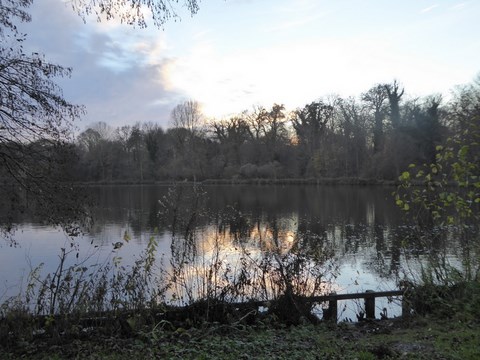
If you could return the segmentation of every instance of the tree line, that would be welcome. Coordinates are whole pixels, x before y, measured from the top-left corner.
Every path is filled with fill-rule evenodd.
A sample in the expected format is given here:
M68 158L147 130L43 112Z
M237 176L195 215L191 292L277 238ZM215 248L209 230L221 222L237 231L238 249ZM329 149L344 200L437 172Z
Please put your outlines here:
M260 106L228 118L206 120L201 113L199 104L194 101L179 104L171 114L171 127L165 130L155 123L139 124L112 129L105 122L98 122L74 138L74 124L86 109L67 100L55 80L70 76L72 69L51 62L41 53L25 51L23 44L29 39L20 29L22 24L31 20L28 10L34 0L2 0L0 4L0 189L0 232L10 233L17 217L29 209L49 223L62 226L74 234L90 219L82 190L71 185L71 181L84 182L186 180L253 178L283 178L358 177L394 180L409 163L434 162L436 145L442 143L453 134L466 133L480 117L480 78L457 90L452 99L446 103L438 96L408 99L403 88L398 82L376 85L356 98L329 97L315 101L288 113L283 105L275 104L269 108ZM155 25L160 26L176 15L177 1L161 0L142 2L126 0L127 7L111 0L75 0L69 5L85 19L92 13L104 22L115 18L126 24L146 26L145 15L151 15ZM193 15L198 11L198 0L182 0L181 4Z
M269 179L294 178L359 178L393 180L412 163L435 163L435 149L455 132L462 131L467 118L478 116L480 104L480 76L471 83L458 88L447 102L439 95L407 99L404 88L397 82L376 85L356 97L345 98L334 96L317 100L288 113L282 104L275 104L270 107L256 106L250 110L222 119L204 119L199 102L191 100L177 105L171 113L170 127L165 129L154 123L140 123L113 128L104 122L98 122L79 134L72 145L76 160L71 162L70 176L77 181L128 181L137 182L171 180L238 179L264 178Z

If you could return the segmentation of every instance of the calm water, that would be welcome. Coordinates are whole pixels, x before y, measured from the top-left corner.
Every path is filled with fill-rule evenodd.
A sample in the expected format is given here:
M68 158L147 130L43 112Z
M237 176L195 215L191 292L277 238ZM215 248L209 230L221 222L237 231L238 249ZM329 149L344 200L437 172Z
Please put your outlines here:
M285 251L296 234L313 234L307 246L334 249L332 257L339 266L337 276L333 281L333 288L337 293L370 290L388 290L396 288L396 280L417 265L405 262L405 230L409 226L405 224L402 213L395 207L391 194L394 189L381 187L321 186L205 186L205 212L196 225L201 229L199 240L205 244L220 238L223 246L233 253L239 244L255 251L263 251L259 242L276 236ZM158 252L167 263L171 255L171 232L159 201L167 194L168 188L164 186L101 186L88 189L97 203L94 225L85 235L75 240L79 253L79 259L85 259L88 264L101 263L117 255L127 264L137 258L152 235L158 240ZM61 246L70 249L70 239L60 230L44 226L26 218L19 226L14 236L19 245L13 248L5 240L0 246L0 301L18 293L30 270L43 262L42 272L53 272L57 265ZM409 242L407 253L420 255L430 250ZM442 245L454 260L458 248L454 242ZM356 304L349 304L345 314L352 316ZM113 244L120 241L124 244L119 250L113 250ZM192 188L185 186L182 191L189 192ZM70 262L81 261L72 256ZM384 304L380 302L378 308L382 308ZM206 244L203 253L208 252ZM129 241L124 241L126 233Z

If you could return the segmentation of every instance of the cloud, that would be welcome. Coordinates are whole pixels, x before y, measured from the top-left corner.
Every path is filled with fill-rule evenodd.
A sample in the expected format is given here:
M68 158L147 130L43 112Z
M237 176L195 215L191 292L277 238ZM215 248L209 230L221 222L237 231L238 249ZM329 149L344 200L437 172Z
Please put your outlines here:
M117 73L139 66L146 66L158 63L158 59L162 57L167 47L164 33L155 28L137 29L123 25L105 26L96 23L91 29L82 33L82 44L85 50L89 52L92 56L98 56L100 65L104 67L108 68Z
M388 49L386 43L379 47L379 42L371 39L344 41L333 39L317 39L266 48L242 51L224 55L218 53L213 47L198 45L187 57L172 59L164 69L164 74L170 89L185 93L205 104L205 110L209 115L221 117L228 113L241 111L258 102L266 106L275 103L283 103L292 108L302 106L308 101L312 101L330 92L335 92L350 95L363 90L377 80L386 79L390 71L380 65L382 61L390 64L394 59L388 59ZM363 58L362 54L370 54Z
M210 44L198 44L187 56L170 59L168 65L162 67L167 89L178 92L201 102L208 116L222 117L248 109L254 104L269 106L274 103L283 103L290 109L302 106L309 102L332 93L344 96L356 96L376 83L389 82L396 78L400 79L408 90L422 96L434 91L448 91L448 86L444 85L463 76L459 69L451 69L449 65L440 61L433 62L428 58L420 58L414 53L404 52L390 37L356 36L348 38L317 38L256 49L250 49L224 54Z
M44 53L48 60L73 68L72 78L58 80L59 85L63 88L65 97L71 102L87 106L87 114L79 125L80 129L93 122L104 121L113 126L149 121L159 122L163 127L168 124L170 111L178 102L180 96L177 92L166 89L162 82L162 68L166 63L164 58L167 47L165 34L155 28L145 30L122 26L114 22L90 22L86 24L69 8L55 0L44 0L35 3L31 8L33 21L25 27L28 37L27 49Z
M464 3L460 3L450 7L450 9L455 10L459 10L465 8L468 4L468 2L462 2Z
M156 122L163 126L167 126L169 121L169 115L172 107L177 104L171 100L177 98L177 94L166 91L153 80L157 75L158 69L154 66L137 69L133 69L122 73L122 76L107 76L103 78L102 84L109 84L106 86L102 86L101 91L104 92L104 96L92 97L88 96L87 99L90 105L88 110L95 115L89 118L94 121L106 120L110 125L119 126L126 124L133 124L137 122Z
M429 12L438 7L440 6L437 4L433 4L435 5L432 5L421 10L420 13L425 13Z
M35 1L32 9L34 21L28 29L32 49L46 53L47 58L74 69L72 79L62 79L60 83L70 101L87 105L86 123L102 120L114 125L132 124L137 121L158 121L164 125L168 123L169 113L178 102L188 99L200 100L209 116L220 116L239 112L257 104L268 106L275 102L296 108L330 93L338 93L345 96L357 95L377 82L385 82L397 78L404 83L408 90L420 93L445 90L447 83L469 81L465 74L475 67L478 49L473 47L478 26L476 21L464 21L475 12L449 11L437 12L436 16L421 16L419 20L407 23L395 20L387 21L388 16L380 16L387 6L373 9L363 5L347 9L315 0L256 2L238 0L222 6L207 4L191 23L171 24L168 33L153 27L137 29L111 22L90 21L85 25L79 17L57 0ZM378 32L377 20L389 22ZM439 5L433 5L421 11L427 13ZM444 51L456 45L455 51ZM464 50L468 42L470 49Z

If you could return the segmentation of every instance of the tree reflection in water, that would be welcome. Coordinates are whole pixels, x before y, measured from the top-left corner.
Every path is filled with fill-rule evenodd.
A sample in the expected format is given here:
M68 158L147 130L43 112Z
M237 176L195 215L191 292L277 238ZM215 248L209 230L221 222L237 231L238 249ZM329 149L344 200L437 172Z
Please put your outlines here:
M178 186L175 191L165 186L116 186L94 187L89 189L98 203L95 215L95 225L84 237L77 240L81 246L96 246L108 255L111 251L111 244L120 240L125 232L132 239L119 250L125 265L143 250L152 235L158 239L158 256L164 253L163 267L173 284L169 290L172 300L185 303L204 298L235 300L272 299L289 292L294 296L333 291L342 292L355 292L365 290L390 290L396 287L398 279L420 273L422 265L435 253L462 264L462 258L476 255L466 251L454 227L430 229L434 236L424 236L405 220L392 199L393 188L377 187L327 186L206 186L201 189L186 185ZM43 249L52 249L53 243L61 243L52 231L27 216L19 224L18 236L31 236L34 225L36 242L32 241L32 255L46 262L45 269L50 270L47 259L57 260L56 253L43 254ZM20 264L25 254L4 249L4 260ZM12 276L16 271L12 268L5 276ZM19 239L19 243L28 243L28 239Z
M330 278L335 275L332 249L326 248L318 235L311 233L301 233L293 231L297 221L293 219L278 219L276 215L268 216L266 220L252 219L231 206L224 214L217 213L211 216L208 226L201 223L208 211L205 207L205 193L196 187L186 194L184 189L172 188L162 199L162 216L171 222L172 239L170 265L166 271L171 285L170 297L174 303L189 304L200 301L243 302L254 300L277 300L283 296L288 298L295 303L295 298L323 294L330 283Z

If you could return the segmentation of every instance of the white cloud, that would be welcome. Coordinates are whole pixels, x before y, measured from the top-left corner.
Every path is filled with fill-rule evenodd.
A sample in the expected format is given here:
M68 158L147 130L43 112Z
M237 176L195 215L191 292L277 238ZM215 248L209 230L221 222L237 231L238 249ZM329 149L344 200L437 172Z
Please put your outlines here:
M435 5L432 5L421 10L420 13L425 13L429 12L438 7L440 6L437 4L433 4Z
M379 58L384 52L370 45L340 42L336 39L327 40L307 41L302 43L238 52L221 56L213 47L199 45L186 57L174 59L165 70L164 76L170 88L187 94L203 103L208 115L221 116L227 113L241 111L256 103L260 103L267 106L275 102L283 103L292 108L303 105L329 92L349 93L358 91L359 75L365 79L359 83L371 82L372 78L366 78L374 71L380 74L378 65L361 59L360 52L366 51Z
M463 71L452 69L446 64L439 62L433 63L428 59L420 59L413 54L403 53L400 48L395 48L390 40L379 37L354 37L347 39L317 39L267 48L245 50L227 54L222 54L210 44L199 43L187 56L171 59L168 65L162 68L162 76L170 91L176 91L201 102L208 116L222 117L228 114L237 113L259 103L265 106L269 106L274 103L284 103L290 110L333 92L343 96L356 96L378 82L389 82L396 78L400 79L406 86L408 91L423 95L438 91L447 91L452 82L461 82Z
M450 8L450 9L455 10L459 10L465 8L468 4L468 2L462 2L464 3L460 3L455 5L451 7Z
M478 58L477 21L467 21L474 11L446 11L466 7L467 1L436 12L436 16L420 16L418 21L402 22L402 14L383 27L371 29L372 21L363 19L378 18L381 26L388 5L372 8L366 5L327 3L316 0L250 2L243 0L230 1L220 6L205 3L198 15L180 24L171 24L169 31L164 32L152 26L146 29L136 29L111 21L98 23L94 20L85 25L70 9L58 4L58 0L34 1L35 18L39 19L28 32L37 43L37 48L46 52L48 58L74 68L73 79L61 82L70 100L87 105L89 122L100 120L120 124L165 118L176 103L190 97L202 102L208 115L221 116L242 111L257 103L268 107L275 102L294 108L328 94L357 95L376 83L399 79L410 93L425 94L450 88L451 84L469 81L475 67L474 59ZM405 7L410 15L419 4L413 2ZM436 4L425 8L420 12L427 13L440 5ZM475 2L468 2L469 7L475 7Z

